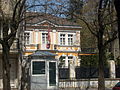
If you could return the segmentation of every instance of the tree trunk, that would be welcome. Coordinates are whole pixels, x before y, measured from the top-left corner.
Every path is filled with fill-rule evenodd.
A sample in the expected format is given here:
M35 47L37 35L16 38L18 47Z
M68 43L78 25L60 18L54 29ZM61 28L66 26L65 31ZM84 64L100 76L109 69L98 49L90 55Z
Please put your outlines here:
M99 71L98 84L98 90L105 90L105 86L104 73L104 54L105 56L103 46L99 46L99 66L98 64L99 68L98 66Z
M99 55L98 68L99 72L98 70L99 73L98 80L98 90L105 90L105 86L104 73L104 68L105 54L105 47L103 43L103 31L104 29L102 24L100 22L99 26L100 24L99 32L98 37L99 35L98 39L98 43Z
M115 10L116 8L117 15L118 21L117 19L118 25L118 32L119 44L119 57L120 55L120 0L114 0Z
M105 50L103 42L103 37L105 29L103 23L103 9L102 11L103 7L102 9L103 4L103 0L99 0L98 14L98 22L99 28L98 35L97 39L98 37L98 42L99 56L99 60L98 67L99 71L98 82L98 90L105 90L105 86L104 73L104 63L105 57L104 59L105 53L105 52L104 48Z
M3 90L11 90L10 83L10 66L9 57L9 53L10 49L8 43L4 42L2 45L2 57L3 71Z

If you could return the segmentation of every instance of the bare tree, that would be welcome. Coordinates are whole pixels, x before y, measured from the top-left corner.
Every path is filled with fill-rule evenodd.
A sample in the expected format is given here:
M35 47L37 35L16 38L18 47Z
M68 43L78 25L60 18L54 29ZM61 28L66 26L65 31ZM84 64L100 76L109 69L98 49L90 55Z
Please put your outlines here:
M99 70L98 83L98 90L105 90L105 85L104 74L104 70L106 59L106 50L109 43L113 41L117 38L117 31L113 28L113 24L114 25L116 20L114 19L113 8L112 3L114 3L110 0L99 0L93 1L95 0L91 0L87 2L89 2L92 4L85 4L85 6L83 6L83 10L82 15L77 14L76 16L73 11L72 15L74 15L77 19L81 21L82 20L86 25L90 31L97 39L97 44L99 56L98 66ZM88 5L92 7L88 7L88 11L85 9L87 9L86 6ZM113 17L112 19L110 18Z
M98 43L97 43L99 54L99 59L98 66L99 70L98 85L98 90L105 90L105 85L104 74L104 70L106 58L105 56L106 56L105 52L106 54L107 45L111 42L117 38L117 32L111 27L114 21L114 20L110 18L112 14L112 9L110 12L111 7L110 6L112 2L111 2L108 0L99 0L98 4L97 13L97 20L92 22L94 23L91 25L86 22L87 25L92 34L94 34L97 38ZM93 29L93 27L94 25L96 29ZM108 34L111 33L112 33L112 35ZM109 29L106 28L109 27ZM113 29L110 29L111 28Z
M37 15L32 14L27 16L25 16L25 12L28 11L32 12L35 11L37 12L38 11L42 13L50 13L55 14L59 11L61 11L62 4L57 4L59 3L55 4L53 1L49 0L43 0L45 1L41 0L0 0L0 33L1 31L0 36L0 43L2 46L2 62L3 68L2 66L3 72L3 90L11 90L10 83L10 56L9 58L10 54L10 49L16 37L16 33L17 34L19 29L18 29L21 23L23 23L27 18L27 20L33 18L37 17L38 15L40 16L41 14L37 14ZM57 2L61 1L59 0L57 1L55 2Z
M119 55L120 53L120 0L113 0L114 2L115 7L117 14L117 18L118 28L118 32L119 44Z
M0 43L2 46L2 62L3 68L2 66L3 72L3 90L11 90L10 83L10 62L9 58L10 52L10 47L12 46L13 42L15 39L16 35L21 19L23 16L23 12L26 0L10 0L4 1L6 0L0 0L0 26L1 26L0 30L1 32Z

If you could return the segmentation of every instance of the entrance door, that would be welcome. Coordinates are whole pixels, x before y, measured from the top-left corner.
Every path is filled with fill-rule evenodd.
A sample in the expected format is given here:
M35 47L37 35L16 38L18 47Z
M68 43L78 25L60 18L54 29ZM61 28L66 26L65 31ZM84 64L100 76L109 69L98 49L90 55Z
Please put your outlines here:
M49 62L49 86L56 86L56 62Z

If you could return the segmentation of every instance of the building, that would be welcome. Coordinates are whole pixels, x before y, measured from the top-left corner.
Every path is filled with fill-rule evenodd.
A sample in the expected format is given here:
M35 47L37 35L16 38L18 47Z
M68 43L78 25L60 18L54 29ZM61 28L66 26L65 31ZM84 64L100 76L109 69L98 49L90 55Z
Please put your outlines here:
M37 50L39 50L48 51L52 53L57 54L56 59L58 59L60 64L59 63L60 67L68 68L70 64L74 65L75 66L79 66L80 64L79 52L81 51L80 42L80 33L81 27L75 23L69 21L63 18L61 18L50 15L46 14L48 15L40 15L39 17L33 18L27 21L26 24L26 29L24 30L25 48L26 48L24 54L25 57L33 53ZM43 17L40 17L41 16Z

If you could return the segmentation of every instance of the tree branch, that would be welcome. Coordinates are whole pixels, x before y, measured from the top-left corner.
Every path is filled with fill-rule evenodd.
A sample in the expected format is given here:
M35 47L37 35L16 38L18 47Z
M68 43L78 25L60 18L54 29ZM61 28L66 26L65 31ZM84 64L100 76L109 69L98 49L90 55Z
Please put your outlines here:
M19 14L18 15L18 19L20 19L22 14L22 12L24 8L26 0L23 0L20 7L18 12Z
M84 20L86 19L78 18L81 20L85 23L90 31L94 36L98 37L97 33L94 32L92 27Z
M16 20L15 19L16 12L17 8L21 1L22 0L19 0L16 4L13 11L12 21Z
M104 43L104 46L108 45L110 42L114 41L117 37L117 31L114 31L113 36L112 34L112 38L108 38L110 39L108 40Z

